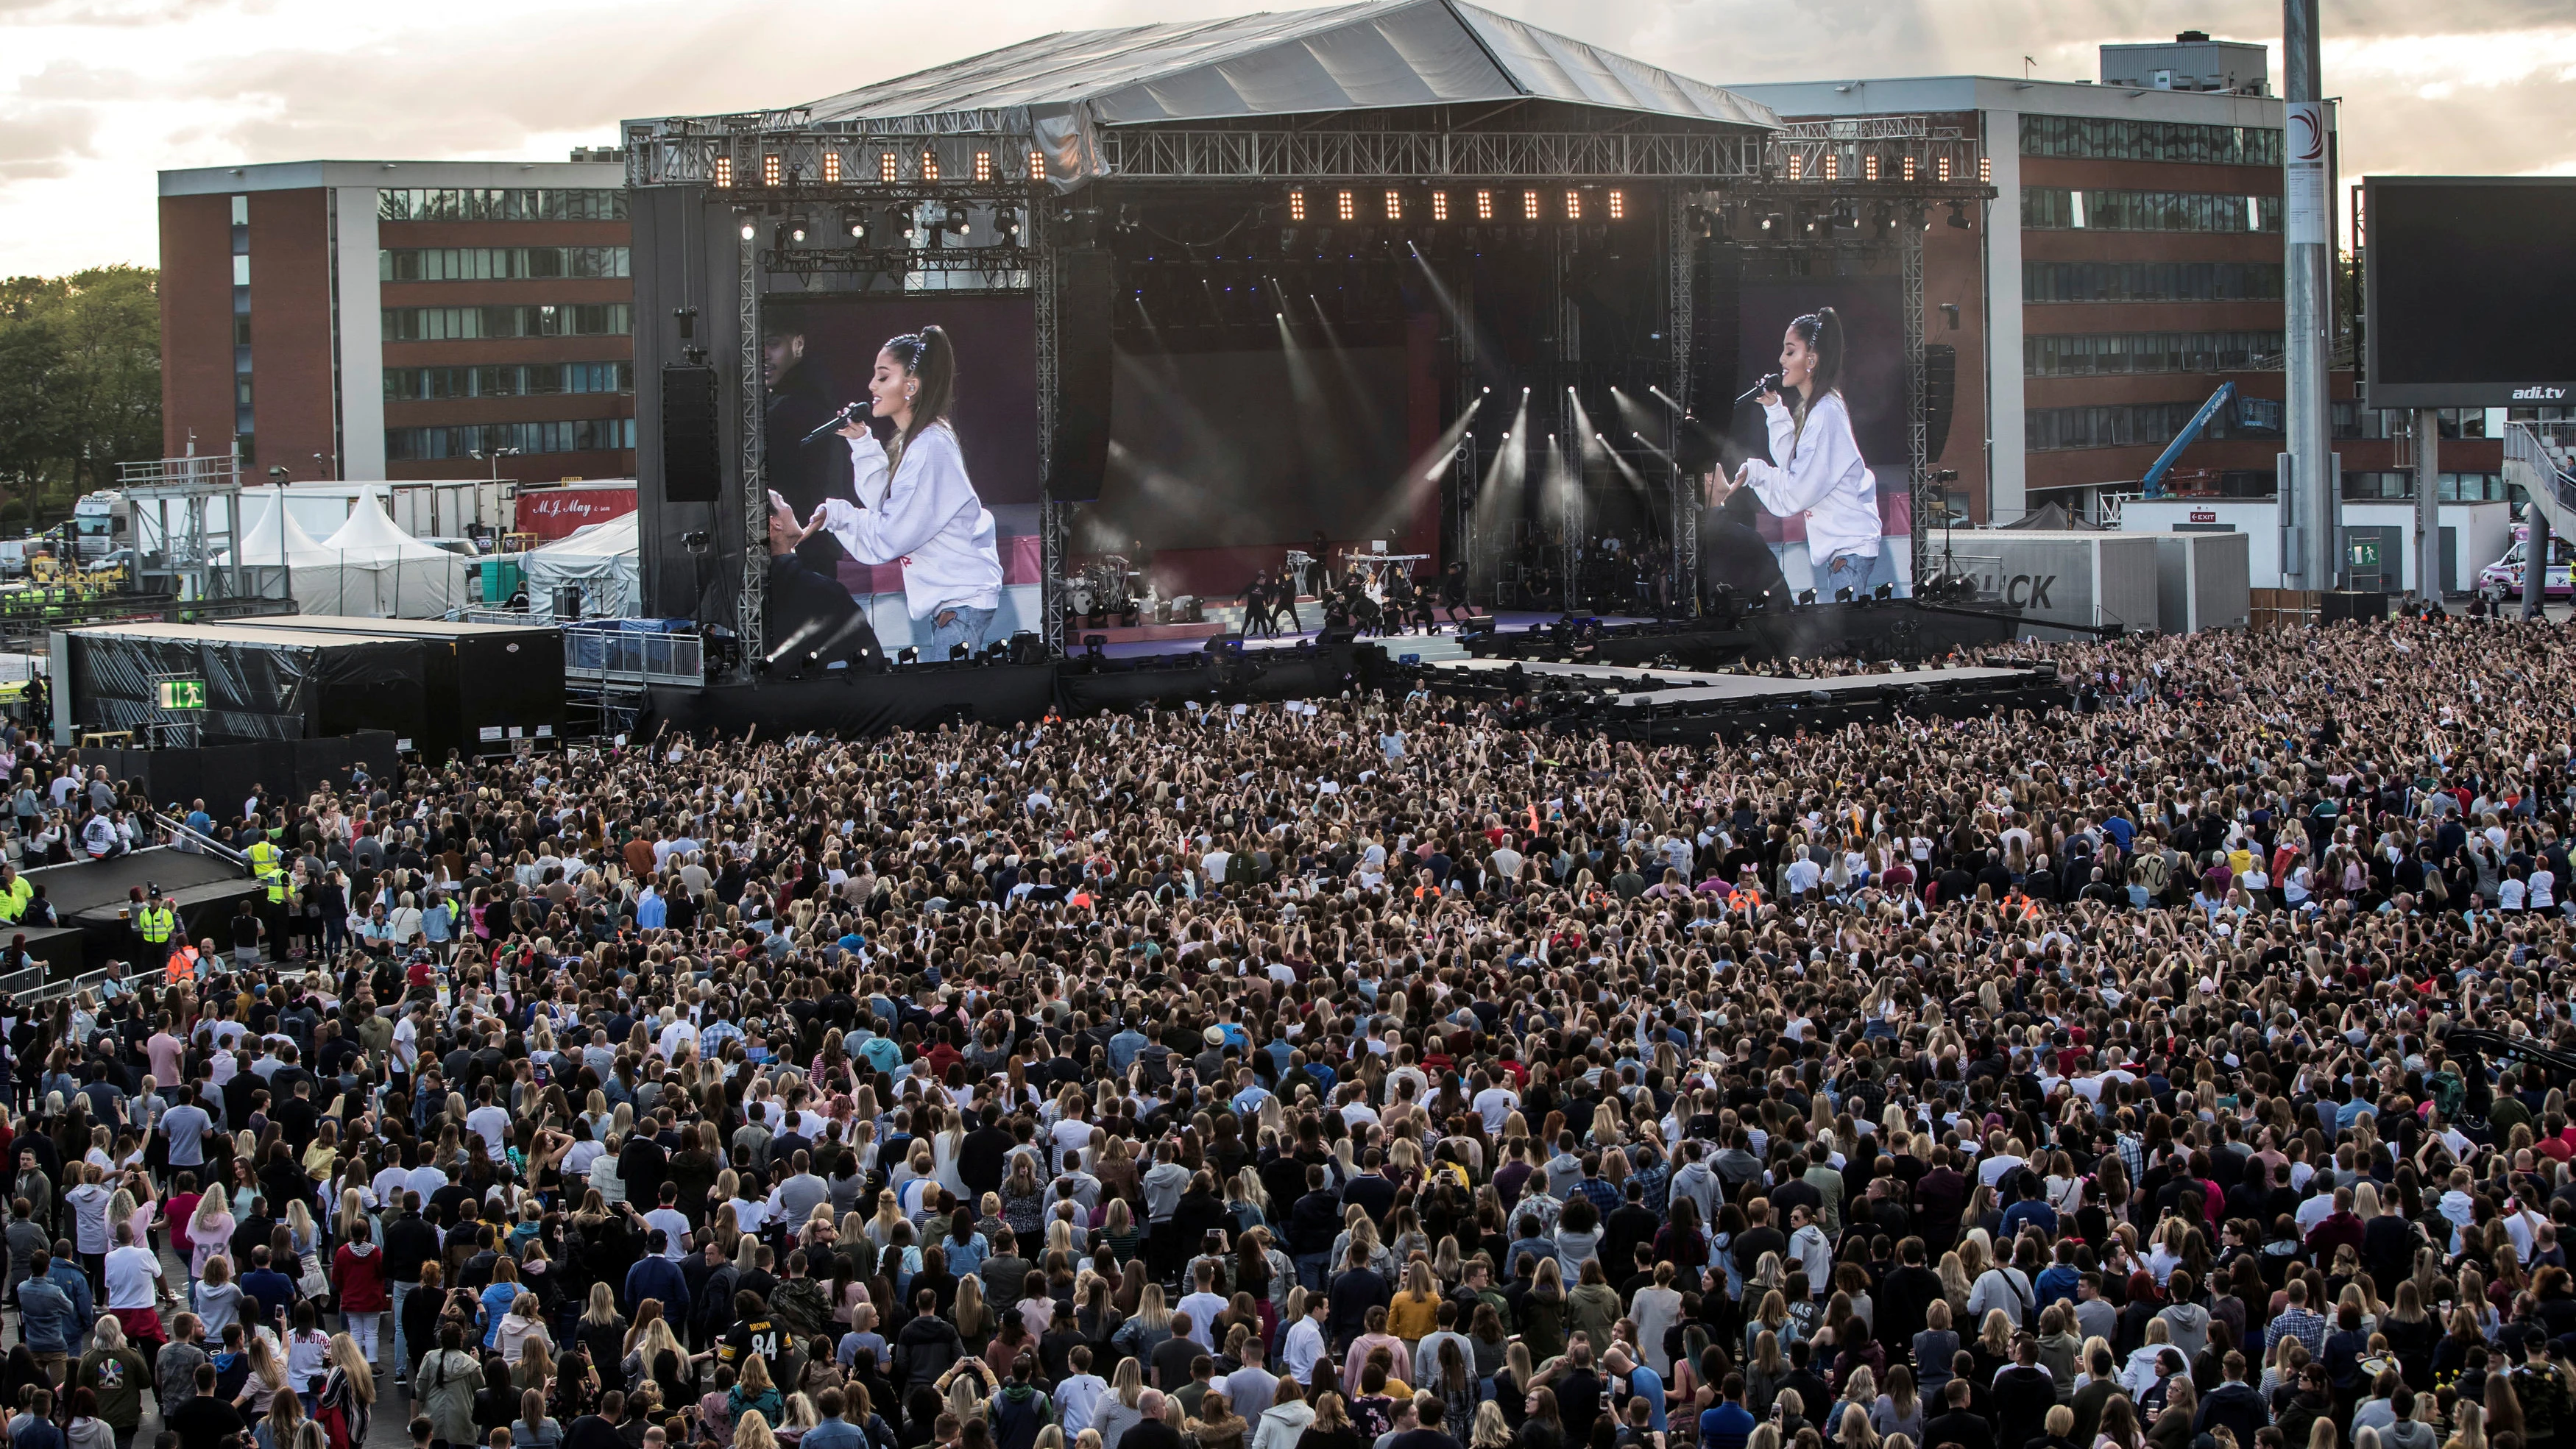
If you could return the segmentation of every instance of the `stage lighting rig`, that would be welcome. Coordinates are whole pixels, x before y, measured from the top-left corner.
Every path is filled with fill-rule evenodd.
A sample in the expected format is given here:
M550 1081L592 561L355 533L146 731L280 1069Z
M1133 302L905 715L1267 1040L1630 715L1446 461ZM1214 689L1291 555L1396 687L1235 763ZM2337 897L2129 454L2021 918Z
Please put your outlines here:
M1971 228L1971 224L1965 215L1962 203L1954 201L1950 204L1945 224L1952 229L1967 230Z
M845 208L841 215L841 225L843 233L855 241L864 240L867 229L867 221L865 211L859 207Z
M960 236L968 234L970 227L969 213L963 204L952 202L946 207L943 222L943 229Z
M808 234L808 224L805 218L800 215L788 222L788 236L791 243L801 244L806 241Z

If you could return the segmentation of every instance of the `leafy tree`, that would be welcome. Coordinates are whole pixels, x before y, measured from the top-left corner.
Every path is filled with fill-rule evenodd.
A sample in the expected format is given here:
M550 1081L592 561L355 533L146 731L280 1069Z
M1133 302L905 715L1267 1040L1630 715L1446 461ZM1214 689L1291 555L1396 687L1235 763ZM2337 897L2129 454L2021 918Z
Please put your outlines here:
M64 512L79 494L114 485L118 463L158 458L162 449L159 319L156 270L122 265L93 268L62 278L14 278L0 281L0 489L38 515Z

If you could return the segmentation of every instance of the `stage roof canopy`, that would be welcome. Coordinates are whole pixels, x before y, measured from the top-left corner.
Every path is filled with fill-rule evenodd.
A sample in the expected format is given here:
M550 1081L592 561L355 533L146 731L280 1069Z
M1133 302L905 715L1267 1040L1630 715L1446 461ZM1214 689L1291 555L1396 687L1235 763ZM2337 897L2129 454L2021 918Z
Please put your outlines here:
M1049 35L814 102L800 109L808 123L874 126L969 117L1000 130L1048 129L1047 122L1072 117L1087 128L1463 103L1546 100L1731 127L1777 129L1771 109L1721 89L1457 0L1370 0L1327 8Z

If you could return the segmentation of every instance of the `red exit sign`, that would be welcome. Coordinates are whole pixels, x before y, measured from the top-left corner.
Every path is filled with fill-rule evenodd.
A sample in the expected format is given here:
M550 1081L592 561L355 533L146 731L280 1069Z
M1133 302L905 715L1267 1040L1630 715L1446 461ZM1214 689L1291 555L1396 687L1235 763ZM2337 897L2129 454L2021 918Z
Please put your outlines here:
M2192 510L2189 521L2196 524L2203 523L2218 523L2218 515L2215 510Z

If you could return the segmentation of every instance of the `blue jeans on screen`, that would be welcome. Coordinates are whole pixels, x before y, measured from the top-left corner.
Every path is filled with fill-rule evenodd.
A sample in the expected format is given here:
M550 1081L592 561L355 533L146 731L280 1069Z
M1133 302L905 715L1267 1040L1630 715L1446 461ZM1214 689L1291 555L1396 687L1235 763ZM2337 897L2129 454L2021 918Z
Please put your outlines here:
M948 660L953 645L964 644L970 652L982 649L986 633L996 609L961 606L945 606L931 614L934 621L943 613L951 616L948 624L934 624L929 643L922 656L926 662Z
M1831 602L1840 588L1853 588L1855 598L1867 598L1880 583L1892 585L1897 581L1892 559L1883 543L1878 554L1867 556L1848 553L1838 553L1824 560L1817 574L1816 588L1820 601Z

